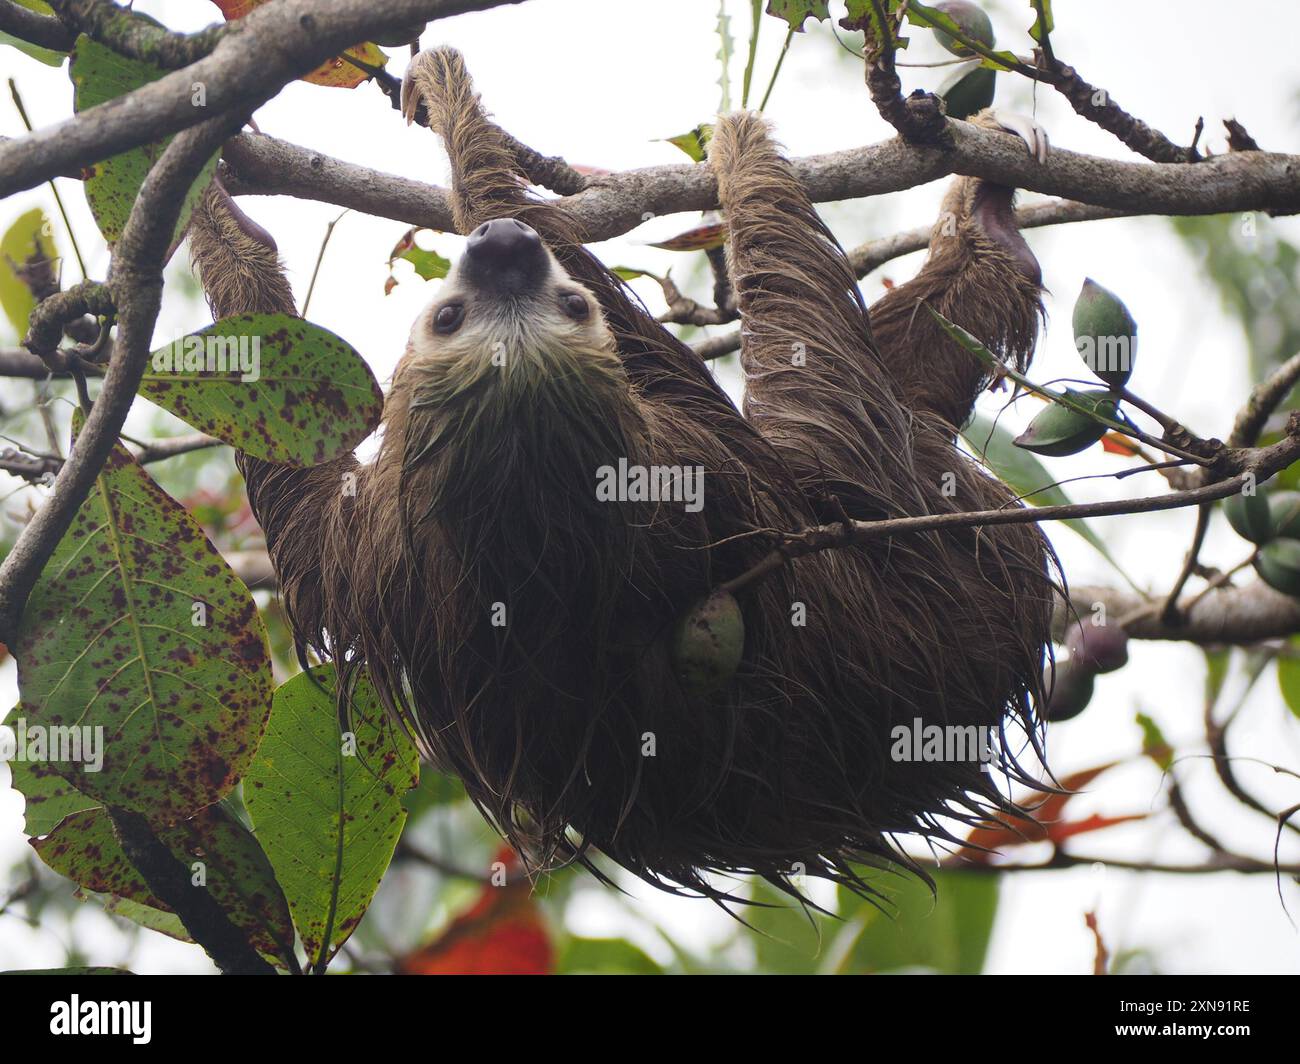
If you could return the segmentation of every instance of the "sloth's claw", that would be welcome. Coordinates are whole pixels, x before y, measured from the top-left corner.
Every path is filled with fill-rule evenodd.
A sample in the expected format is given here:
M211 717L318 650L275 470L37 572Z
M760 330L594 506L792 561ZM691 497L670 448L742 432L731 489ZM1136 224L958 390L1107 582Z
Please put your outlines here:
M401 110L408 126L414 122L420 102L420 94L413 76L414 60L408 65L403 78L400 96Z
M1013 112L999 111L991 111L990 115L1002 129L1021 138L1027 146L1029 153L1040 163L1046 161L1050 145L1047 132L1031 118Z

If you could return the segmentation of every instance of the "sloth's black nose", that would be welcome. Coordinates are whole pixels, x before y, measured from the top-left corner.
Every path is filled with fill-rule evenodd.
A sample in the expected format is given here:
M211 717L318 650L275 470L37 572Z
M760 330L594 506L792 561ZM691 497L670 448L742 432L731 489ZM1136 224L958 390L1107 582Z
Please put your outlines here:
M467 242L464 258L467 280L478 286L515 294L523 294L540 286L547 273L547 256L540 237L534 229L516 219L498 218L484 223L471 233Z

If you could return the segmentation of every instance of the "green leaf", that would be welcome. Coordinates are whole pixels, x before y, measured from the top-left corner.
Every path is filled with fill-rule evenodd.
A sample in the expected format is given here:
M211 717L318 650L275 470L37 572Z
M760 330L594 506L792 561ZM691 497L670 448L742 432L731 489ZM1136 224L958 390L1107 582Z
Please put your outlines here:
M1157 722L1147 714L1138 712L1135 719L1143 734L1143 754L1151 758L1162 770L1167 771L1171 768L1173 761L1173 749L1165 738Z
M875 878L874 882L890 902L887 913L866 901L858 901L854 912L852 896L841 890L845 903L840 909L848 918L851 943L834 970L841 973L866 973L905 970L924 970L948 974L978 974L982 971L997 909L1000 877L986 873L944 871L932 873L938 895L932 895L928 886L914 876Z
M412 242L411 246L396 256L396 259L410 262L418 276L425 280L441 279L447 276L451 268L451 261L434 251L422 248Z
M293 953L294 935L288 907L267 859L255 837L221 804L216 804L173 826L155 829L158 839L199 880L193 888L207 890L237 928L242 930L256 949L288 966ZM30 842L46 865L96 894L110 895L166 915L173 911L150 892L144 878L125 855L106 810L93 808L66 818L47 836ZM112 910L133 920L142 915L131 906L114 906ZM156 919L145 923L158 929Z
M140 188L154 162L161 156L172 138L168 138L129 150L94 164L85 171L83 185L89 207L104 238L111 245L120 238ZM82 112L161 78L168 72L151 64L122 56L83 34L77 38L69 70L74 86L74 111ZM187 228L191 213L215 172L219 152L214 152L186 194L174 234L177 241Z
M1279 657L1277 667L1279 686L1286 705L1295 716L1300 720L1300 659L1292 657ZM1300 650L1300 640L1292 639L1289 644L1289 649L1293 652Z
M665 138L666 142L674 145L695 162L703 162L706 157L708 143L712 136L713 128L711 124L704 123L687 132L673 137Z
M154 351L139 393L196 428L260 459L297 466L314 466L350 451L376 427L382 412L382 392L368 366L351 345L319 326L286 314L243 314L228 318Z
M1005 483L1032 505L1041 506L1070 504L1073 500L1053 479L1042 464L1032 453L1015 446L1009 432L983 414L977 414L962 432L963 437L991 470ZM1100 538L1084 519L1070 519L1061 522L1086 540L1119 572L1130 585L1136 587Z
M30 43L8 33L0 32L0 44L8 44L40 62L55 67L61 66L68 54ZM53 16L53 9L43 0L12 0L19 6L39 14Z
M8 321L19 339L26 333L30 316L37 302L30 285L23 280L23 272L30 270L35 277L47 276L51 279L57 276L57 254L52 238L52 228L41 208L33 208L18 217L0 240L0 304Z
M1225 648L1212 650L1203 648L1207 671L1206 672L1205 691L1207 703L1213 704L1218 698L1226 679L1231 659L1231 648ZM1300 694L1300 688L1297 688L1297 694ZM1300 675L1296 679L1300 683Z
M662 974L663 969L656 961L638 947L623 939L598 939L571 937L564 942L557 963L556 974L626 974L645 975Z
M1052 8L1052 0L1031 0L1031 5L1036 13L1035 21L1029 31L1031 38L1041 44L1044 38L1054 30L1055 26Z
M785 20L793 31L802 32L806 19L812 17L819 21L827 21L830 16L828 0L768 0L767 13Z
M52 766L89 798L146 814L155 822L168 822L191 814L228 794L252 758L270 707L271 675L264 628L250 594L183 507L164 493L120 444L115 446L91 491L47 565L27 604L12 651L18 663L18 684L28 725L68 728L86 744L79 759L51 760ZM97 772L93 763L96 752L103 757Z
M418 759L412 742L384 713L368 681L358 683L351 708L351 733L341 733L333 693L334 669L326 666L298 675L277 689L268 730L243 786L245 804L285 894L307 954L318 968L323 967L361 921L389 863L407 817L402 801L418 779Z

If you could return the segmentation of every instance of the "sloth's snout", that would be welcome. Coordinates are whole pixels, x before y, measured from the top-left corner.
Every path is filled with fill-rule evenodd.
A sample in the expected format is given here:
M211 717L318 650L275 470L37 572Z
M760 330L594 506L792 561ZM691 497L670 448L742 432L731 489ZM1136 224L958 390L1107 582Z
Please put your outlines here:
M478 287L515 295L527 294L540 287L549 270L547 253L538 233L529 226L513 218L499 218L485 222L470 234L464 255L462 271L469 282Z

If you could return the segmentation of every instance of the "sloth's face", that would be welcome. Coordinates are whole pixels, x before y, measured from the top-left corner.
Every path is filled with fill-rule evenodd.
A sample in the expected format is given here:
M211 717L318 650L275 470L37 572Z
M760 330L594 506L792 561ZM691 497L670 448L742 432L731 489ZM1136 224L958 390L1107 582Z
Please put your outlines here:
M614 341L605 325L598 302L587 289L570 278L531 227L508 217L485 222L469 236L464 254L444 282L436 299L422 312L413 325L404 365L419 372L478 378L489 368L505 369L507 378L581 367L584 359L616 357Z

